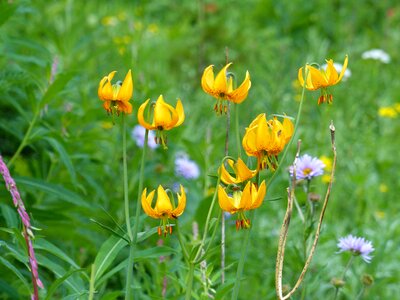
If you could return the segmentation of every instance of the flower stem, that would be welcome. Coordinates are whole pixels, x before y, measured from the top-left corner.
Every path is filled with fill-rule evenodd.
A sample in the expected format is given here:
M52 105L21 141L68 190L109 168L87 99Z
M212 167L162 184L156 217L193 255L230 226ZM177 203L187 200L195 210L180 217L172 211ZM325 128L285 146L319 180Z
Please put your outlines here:
M94 298L95 288L94 283L95 285L95 268L96 268L94 264L91 267L91 275L90 280L89 295L88 300L93 300Z
M238 157L241 157L241 147L240 140L239 123L239 104L235 104L235 123L236 139L237 149Z
M346 265L342 275L340 279L343 281L345 280L345 278L346 274L353 262L355 256L353 255L352 254L347 264ZM336 300L337 297L339 292L340 287L338 286L335 287L335 291L334 298L332 299Z
M10 168L14 162L18 157L27 144L27 142L30 137L31 132L36 122L39 115L39 108L37 108L32 119L26 132L19 146L16 151L12 157L9 161L7 165L8 168Z
M125 114L122 114L122 137L123 159L123 182L124 198L124 202L125 218L128 236L130 241L132 241L133 237L132 232L130 221L129 208L128 187L127 163L126 144L126 125Z
M191 294L193 283L194 274L195 264L196 263L192 262L189 265L189 270L187 282L187 287L186 291L185 300L190 300L191 298Z

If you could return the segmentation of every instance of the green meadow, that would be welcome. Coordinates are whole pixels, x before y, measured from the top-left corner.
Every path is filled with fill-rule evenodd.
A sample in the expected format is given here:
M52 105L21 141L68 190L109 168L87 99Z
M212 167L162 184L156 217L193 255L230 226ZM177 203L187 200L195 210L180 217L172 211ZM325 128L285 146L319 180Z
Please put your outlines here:
M0 299L285 299L395 299L399 293L400 263L399 177L400 121L400 4L396 1L303 1L239 0L149 1L0 0L0 155L1 159L0 196ZM253 175L238 183L226 183L221 180L221 165L228 165L228 155L234 161L241 158ZM301 174L310 174L312 167L302 169L301 158L305 153L324 164L323 174L301 178ZM251 123L261 114L265 114L265 128L252 131L257 142L250 142ZM241 91L248 71L251 82L241 103L235 103L237 96L232 90ZM337 81L319 86L322 79L334 76L325 67L332 58ZM211 65L217 79L207 79L212 91L204 88L205 69ZM345 248L338 246L339 239L350 236L363 238ZM257 207L236 207L240 201L256 201L258 191L261 202ZM137 126L140 115L153 127L140 131ZM154 198L147 209L141 206L149 192ZM156 110L155 102L161 94L167 104ZM237 180L240 168L235 166L226 170ZM130 69L132 78L132 95L125 77ZM303 76L312 80L302 85L298 79L299 68ZM178 98L184 107L184 121L180 124L181 117ZM228 71L218 78L219 71L231 62ZM347 55L347 71L339 77ZM261 145L265 147L256 154L249 151ZM327 95L326 102L318 105L320 95ZM284 120L291 122L292 130L285 128ZM143 147L145 135L149 137L149 146ZM10 184L7 168L16 184ZM261 193L263 180L266 186L265 194ZM306 264L305 276L298 279ZM252 194L245 191L248 182ZM129 113L120 107L131 107ZM117 70L112 80L108 75ZM319 238L313 246L316 233Z

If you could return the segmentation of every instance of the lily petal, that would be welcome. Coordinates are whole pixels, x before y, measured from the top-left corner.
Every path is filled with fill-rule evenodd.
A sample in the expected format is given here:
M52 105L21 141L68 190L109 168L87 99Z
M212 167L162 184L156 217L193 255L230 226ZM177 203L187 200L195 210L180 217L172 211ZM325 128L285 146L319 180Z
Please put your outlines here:
M225 190L222 186L218 186L218 198L219 204L222 210L228 212L229 212L232 214L236 212L238 210L233 206L232 201L233 200L230 196L229 198Z
M343 65L341 72L338 79L337 79L336 83L338 83L343 77L347 68L348 62L348 55L346 55Z
M244 80L240 86L236 89L229 93L229 99L235 103L242 103L247 97L249 90L251 86L250 76L248 71L246 71L246 75Z
M180 125L184 122L185 118L185 116L183 106L180 99L178 99L177 102L176 107L175 109L178 116L178 120L174 127L176 127Z
M129 70L125 77L125 78L119 91L117 99L124 102L128 102L131 99L133 91L133 82L131 72L131 70Z
M152 125L145 121L144 114L145 109L147 105L150 100L151 99L147 99L144 103L140 105L137 115L139 124L145 128L149 130L153 130L157 128L156 127Z
M249 209L255 209L261 206L262 203L266 193L266 187L265 180L264 180L259 187L257 192L257 189L254 184L253 186L252 195L252 203Z
M171 201L163 187L160 184L157 189L157 199L155 207L155 211L158 213L163 215L166 214L170 215L173 209L171 202Z
M202 76L201 83L203 90L207 93L211 95L213 95L214 82L214 78L213 65L209 65L204 71Z
M178 198L178 206L172 211L171 215L175 218L181 215L183 212L186 206L186 196L185 191L182 185L180 185L180 195L179 193L177 194Z
M148 196L146 196L147 191L146 187L142 193L141 201L142 207L145 213L149 216L153 218L159 218L159 214L155 212L155 211L151 206L152 201L155 193L155 191L150 192Z

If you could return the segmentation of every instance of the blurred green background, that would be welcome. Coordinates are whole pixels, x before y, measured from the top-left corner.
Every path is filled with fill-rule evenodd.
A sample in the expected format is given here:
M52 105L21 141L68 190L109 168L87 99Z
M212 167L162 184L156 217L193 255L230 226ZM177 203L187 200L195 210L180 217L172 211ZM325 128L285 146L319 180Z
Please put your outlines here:
M40 275L47 289L40 292L44 298L50 286L55 286L51 299L86 299L91 266L101 246L112 235L94 223L91 218L113 227L106 211L123 224L123 212L120 119L113 125L97 96L97 87L101 78L114 70L118 71L116 78L123 79L128 69L132 69L134 82L133 113L128 119L129 129L137 124L136 112L140 104L163 94L167 102L175 105L177 97L182 99L186 116L184 125L168 133L168 152L159 148L148 152L145 186L152 190L159 184L170 186L179 181L187 188L188 208L181 218L182 230L188 241L193 240L192 226L196 221L202 231L215 181L210 175L215 174L224 153L225 117L217 117L213 111L214 100L201 89L200 80L203 69L213 63L217 71L225 65L226 47L231 68L240 83L248 69L253 83L248 98L240 106L239 120L243 137L245 128L259 113L297 115L301 90L296 80L298 68L308 62L324 63L329 57L340 64L348 54L351 76L333 88L334 104L317 106L318 92L306 92L297 138L302 139L302 152L317 156L330 156L329 120L334 120L337 132L338 164L333 190L318 248L306 280L307 290L298 292L292 299L323 299L334 296L330 278L340 276L348 256L337 253L337 238L351 233L370 239L376 249L370 265L358 260L351 269L340 299L354 299L362 286L359 278L365 273L371 274L376 282L364 293L364 299L392 299L399 293L398 282L400 267L398 201L399 180L400 76L400 4L396 1L297 1L167 1L0 1L0 153L6 162L10 161L23 141L24 147L10 167L37 232L36 244ZM256 211L239 299L275 299L274 282L275 259L280 226L286 207L287 168L294 158L295 147L293 143L279 175L268 191L267 200L279 197L279 201L267 201ZM0 254L0 299L25 299L29 296L30 276L23 259L24 251L15 235L21 227L8 192L0 188ZM164 240L166 260L159 262L159 257L143 254L135 266L141 299L179 299L183 293L185 270L176 237L172 235ZM233 218L227 220L227 285L221 285L219 248L217 243L207 259L207 273L211 286L203 287L200 273L196 274L199 299L208 299L206 292L222 298L234 280L244 232L236 232ZM301 222L295 215L289 235L284 283L293 285L303 265L301 253ZM132 215L136 196L141 151L132 138L128 140L128 159ZM97 299L118 299L124 286L124 273L117 270L98 285ZM202 176L197 180L182 179L174 173L174 159L182 151L199 164ZM389 63L362 58L362 53L373 48L382 49L392 57ZM139 244L142 251L156 247L158 236L154 235ZM158 222L142 214L143 230L157 226ZM313 191L323 194L327 185L317 178L312 185ZM54 285L56 278L78 269L58 286ZM126 248L116 258L113 267L127 258ZM237 156L233 130L230 153ZM167 290L163 292L164 276L168 277ZM304 197L300 188L298 198ZM262 177L271 175L265 170ZM10 269L7 262L16 267Z

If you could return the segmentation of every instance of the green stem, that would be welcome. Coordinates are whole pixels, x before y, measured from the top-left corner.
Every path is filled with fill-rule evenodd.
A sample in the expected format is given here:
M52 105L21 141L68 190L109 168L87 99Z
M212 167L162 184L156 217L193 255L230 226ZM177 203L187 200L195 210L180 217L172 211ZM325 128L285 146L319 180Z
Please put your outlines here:
M95 288L94 283L95 285L95 267L94 263L91 267L91 275L90 280L89 295L88 300L93 300L94 298Z
M34 126L39 115L39 109L37 108L26 132L19 146L16 151L12 157L9 161L7 165L8 168L12 167L11 166L18 157L27 144L27 142L30 136L32 130Z
M186 286L187 286L185 298L185 300L190 300L191 298L191 294L193 283L194 273L195 265L192 261L189 266L189 270L187 282Z
M353 255L352 254L346 266L340 279L343 281L345 280L345 278L346 274L350 267L353 261L355 256ZM337 297L339 292L340 287L336 286L335 291L334 297L333 300L336 300Z
M243 272L246 255L248 246L251 227L246 230L245 231L244 239L241 253L239 261L237 270L235 283L234 288L232 294L232 300L236 300L238 297L240 287L241 277ZM254 211L253 209L250 213L250 219L254 221Z
M130 221L129 208L128 187L127 163L126 144L126 125L125 114L122 114L122 127L123 125L122 134L123 162L123 182L124 198L124 202L125 218L128 236L130 241L132 241L133 237L132 232Z
M125 300L128 300L132 299L131 294L131 289L133 281L133 274L134 254L134 246L135 246L132 241L129 246L129 256L128 261L127 272L126 287Z
M235 125L236 137L237 149L238 157L241 157L241 147L240 140L239 123L239 104L235 104Z

